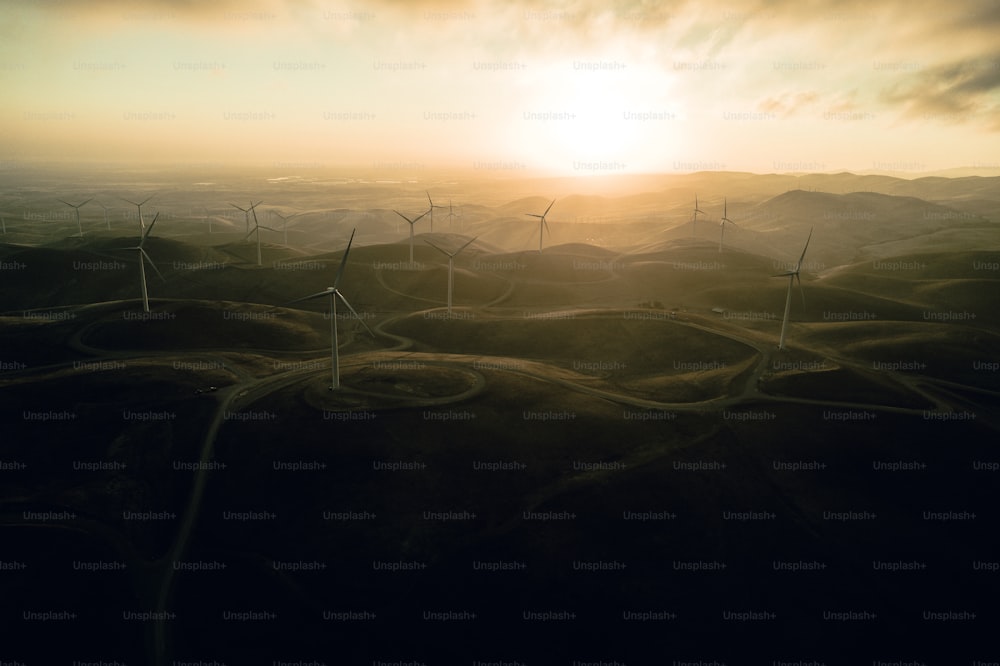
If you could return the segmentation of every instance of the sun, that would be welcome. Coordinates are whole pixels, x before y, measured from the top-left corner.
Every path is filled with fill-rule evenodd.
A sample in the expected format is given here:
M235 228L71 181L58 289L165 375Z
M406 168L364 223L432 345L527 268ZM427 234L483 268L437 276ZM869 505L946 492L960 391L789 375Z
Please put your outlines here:
M646 77L613 71L579 71L567 73L565 66L557 77L553 72L542 81L534 81L534 87L545 90L544 94L534 97L529 111L524 111L520 124L522 131L517 142L535 162L550 170L572 175L607 175L643 169L662 161L662 155L676 143L681 122L676 111L663 101L664 92L650 93L655 88Z

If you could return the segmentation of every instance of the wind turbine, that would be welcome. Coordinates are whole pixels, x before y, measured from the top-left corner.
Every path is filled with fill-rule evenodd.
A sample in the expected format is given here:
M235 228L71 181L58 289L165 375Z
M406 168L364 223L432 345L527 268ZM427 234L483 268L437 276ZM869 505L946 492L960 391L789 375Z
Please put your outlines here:
M108 230L112 230L111 229L108 213L109 207L98 201L98 205L100 205L104 211L104 216L106 224Z
M725 226L726 222L735 225L735 224L732 220L728 218L727 213L727 203L724 197L724 213L720 221L720 241L719 252L721 253L723 249L723 242Z
M262 228L273 231L277 231L269 227L259 225L256 215L255 208L257 204L251 204L250 210L253 214L254 220L254 229L247 234L247 239L252 234L256 234L257 248L257 265L262 266L261 248L261 244L259 230Z
M93 199L92 198L86 200L80 204L74 205L70 203L63 200L59 199L59 201L75 209L76 216L76 220L78 224L78 234L81 238L83 236L82 227L80 218L79 209L81 207Z
M461 213L457 214L453 213L453 206L452 201L453 200L449 199L449 205L448 209L449 211L448 215L449 223L449 230L452 226L452 222L453 218L461 218Z
M436 208L444 210L444 206L435 205L430 197L429 192L425 191L429 202L429 207L428 211L430 214L430 232L433 233L433 221L434 219L433 214L433 210Z
M394 210L396 213L410 224L410 258L409 260L412 267L413 261L414 227L415 223L421 219L428 211L423 213L419 216L412 220L401 213Z
M811 228L804 248L800 257L793 270L772 276L773 277L789 277L789 284L787 294L784 314L778 348L782 351L785 347L785 340L790 311L793 283L798 280L804 307L804 296L799 275L801 267L811 236L813 230Z
M546 221L546 216L554 203L553 199L549 206L542 215L532 214L526 214L526 215L540 219L539 242L539 254L542 250L542 233L543 231L550 233Z
M1 216L0 217L0 225L2 225L2 229L3 235L6 235L6 228L5 217Z
M149 237L158 217L157 212L148 228L140 232L140 238L137 246L122 248L115 248L122 250L136 250L138 253L138 259L140 270L140 278L144 312L150 312L145 271L144 264L144 260L149 262L151 266L160 278L165 281L152 260L143 247L145 240Z
M250 210L261 203L259 200L255 205L251 199L250 209L246 209L232 203L229 204L245 213L245 217L247 237L249 237L250 229L249 224L249 220Z
M287 216L283 215L272 209L269 212L279 217L283 222L283 226L282 230L283 234L283 243L287 248L287 221L292 218L296 216L297 214Z
M332 381L330 391L335 390L340 387L339 376L339 358L336 322L336 301L338 297L344 304L365 327L374 339L374 334L364 321L357 313L338 289L340 281L346 266L348 256L356 229L352 233L335 278L334 285L323 291L297 299L286 304L289 305L325 296L329 296L330 302L331 358L331 377Z
M700 214L705 214L699 207L697 195L695 197L695 204L693 214L693 225L692 234L696 236L696 232L697 214L702 213Z
M450 253L435 245L429 241L424 241L448 257L448 289L447 304L449 317L452 311L453 276L454 257L458 254L477 238L473 238L467 242L458 249Z
M126 202L137 206L138 212L138 217L140 228L140 233L142 233L145 229L144 221L143 220L141 210L141 206L150 200L155 195L151 195L141 202L136 203L127 199L122 199Z

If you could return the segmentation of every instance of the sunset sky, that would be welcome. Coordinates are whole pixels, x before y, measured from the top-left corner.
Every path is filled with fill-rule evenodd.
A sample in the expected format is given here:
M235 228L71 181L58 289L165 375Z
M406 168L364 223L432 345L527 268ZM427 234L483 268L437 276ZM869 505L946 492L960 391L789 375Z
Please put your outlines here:
M966 166L1000 168L1000 0L863 2L634 2L372 1L223 2L40 0L0 2L0 82L0 160L8 165L35 160L273 166L281 171L312 167L450 168L577 175L708 170L785 171L883 170L906 173Z

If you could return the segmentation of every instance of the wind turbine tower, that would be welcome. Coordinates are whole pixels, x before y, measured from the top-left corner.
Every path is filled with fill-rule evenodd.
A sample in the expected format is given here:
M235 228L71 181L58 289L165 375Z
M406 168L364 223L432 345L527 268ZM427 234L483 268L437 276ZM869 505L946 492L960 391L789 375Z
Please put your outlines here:
M429 192L425 191L429 202L429 206L428 213L430 213L430 232L433 233L433 228L434 214L433 216L434 209L444 209L444 206L435 205L430 197Z
M410 226L409 247L409 262L412 267L413 263L414 229L415 223L421 219L427 212L422 213L421 215L412 220L406 216L394 210L398 215L408 222Z
M542 253L542 248L543 232L550 233L546 220L546 217L555 200L552 201L543 214L539 215L535 214L528 214L526 215L540 219L539 238L539 253Z
M723 243L725 226L726 222L735 226L736 226L732 220L728 218L727 213L727 202L724 197L724 212L722 217L720 221L720 239L719 252L721 253L723 250Z
M458 254L477 238L473 238L456 250L450 253L435 245L429 241L424 241L448 257L448 279L447 306L448 316L452 314L453 277L454 257Z
M146 313L150 312L144 262L148 261L150 265L160 278L165 281L162 275L158 270L155 264L146 252L143 246L150 234L158 217L158 212L148 228L141 232L139 241L137 246L122 248L116 248L123 250L133 250L137 251L140 270L140 279L143 304L143 309Z
M801 280L799 275L802 264L812 233L811 228L805 246L798 261L793 269L780 274L775 275L772 277L789 277L789 282L783 319L779 342L778 350L784 350L792 296L793 283L797 280L799 284L800 293L802 296L804 307L804 294L802 291Z
M148 202L155 195L151 195L141 202L138 203L125 199L122 200L133 205L137 206L138 212L138 218L140 229L140 234L145 231L145 226L141 210L141 206Z
M693 213L692 230L692 235L696 236L697 224L697 215L705 213L699 209L698 198L696 193L695 198L695 204Z
M78 224L78 236L82 238L83 234L79 210L85 204L92 200L92 198L86 200L80 204L74 205L70 203L63 200L59 199L59 201L72 208L74 208L76 216L76 220Z
M356 229L352 233L352 234L335 278L334 285L323 291L291 301L288 305L326 296L330 299L331 362L331 391L340 388L339 373L339 362L338 341L336 323L336 317L337 299L339 298L343 303L365 327L374 339L374 334L353 308L338 288L346 266L348 256Z

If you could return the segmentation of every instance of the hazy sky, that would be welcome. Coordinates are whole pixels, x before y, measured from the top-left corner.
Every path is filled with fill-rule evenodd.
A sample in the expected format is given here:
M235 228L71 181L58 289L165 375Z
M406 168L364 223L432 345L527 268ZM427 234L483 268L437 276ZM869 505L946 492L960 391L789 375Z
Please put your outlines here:
M864 2L753 1L633 2L407 1L344 2L331 0L208 2L180 1L21 0L0 2L0 160L8 165L35 159L197 164L255 164L290 170L312 166L403 168L466 167L496 173L542 170L569 175L722 169L764 172L880 169L907 172L965 166L1000 167L1000 0Z

